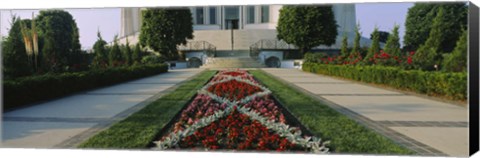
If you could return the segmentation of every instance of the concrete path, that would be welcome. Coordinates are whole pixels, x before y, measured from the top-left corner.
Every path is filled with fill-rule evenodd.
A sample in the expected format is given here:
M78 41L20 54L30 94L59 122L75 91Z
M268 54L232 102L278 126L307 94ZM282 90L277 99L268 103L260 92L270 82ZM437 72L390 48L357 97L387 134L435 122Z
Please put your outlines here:
M331 107L365 125L401 144L417 152L422 155L455 156L468 156L468 144L469 140L468 131L468 108L460 106L433 100L423 97L415 96L396 91L392 91L374 87L359 83L301 71L296 69L261 69L280 79L288 82L295 87L325 102Z
M73 147L104 128L138 110L150 102L158 98L168 91L176 87L175 85L190 78L201 71L201 69L184 69L180 70L171 70L167 73L157 75L103 88L80 93L36 105L4 113L2 125L2 142L1 147L40 148L69 148Z

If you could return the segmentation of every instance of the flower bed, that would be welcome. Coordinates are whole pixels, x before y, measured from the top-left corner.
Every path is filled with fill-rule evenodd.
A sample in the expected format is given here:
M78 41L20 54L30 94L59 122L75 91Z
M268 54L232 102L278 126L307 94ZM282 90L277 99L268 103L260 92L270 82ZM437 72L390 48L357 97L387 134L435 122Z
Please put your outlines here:
M284 112L274 100L271 96L271 91L260 85L254 80L252 76L245 71L240 71L222 71L212 78L212 80L201 89L193 100L181 113L173 127L169 127L171 130L159 138L155 143L157 149L190 149L213 150L221 149L224 150L259 150L266 151L270 150L279 151L308 151L316 153L328 153L328 149L325 145L329 142L323 142L319 138L306 135L307 131L303 131L298 127L290 127L289 122L285 117Z

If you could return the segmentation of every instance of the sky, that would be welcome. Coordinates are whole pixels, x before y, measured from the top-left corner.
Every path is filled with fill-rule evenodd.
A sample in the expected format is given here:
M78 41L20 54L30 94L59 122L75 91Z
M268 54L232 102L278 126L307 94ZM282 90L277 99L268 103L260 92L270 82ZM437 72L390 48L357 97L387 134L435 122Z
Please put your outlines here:
M80 41L83 49L89 49L97 39L97 30L100 30L103 38L108 42L112 41L114 36L120 33L120 20L121 16L120 9L116 8L97 8L93 9L64 9L72 15L76 22L80 32ZM409 6L413 6L413 3L356 3L356 17L357 21L360 25L360 31L364 37L368 38L376 25L380 29L378 30L390 32L393 28L394 24L400 25L399 33L401 42L402 43L405 30L404 24ZM0 26L1 35L4 36L8 34L12 14L19 16L23 19L27 18L31 20L32 12L36 15L38 15L38 10L16 10L10 11L5 10L0 11L1 15Z

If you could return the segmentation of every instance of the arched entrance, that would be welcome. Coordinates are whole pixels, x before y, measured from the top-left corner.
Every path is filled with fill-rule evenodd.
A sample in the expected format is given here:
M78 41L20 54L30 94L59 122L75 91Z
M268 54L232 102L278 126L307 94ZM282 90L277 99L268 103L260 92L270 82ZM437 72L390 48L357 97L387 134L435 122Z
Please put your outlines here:
M281 65L281 61L279 60L280 59L274 56L272 56L270 57L265 60L265 64L267 67L274 68L279 68Z
M189 65L186 65L190 68L197 68L201 66L202 65L202 61L198 58L196 57L193 57L189 58L189 59L187 63Z

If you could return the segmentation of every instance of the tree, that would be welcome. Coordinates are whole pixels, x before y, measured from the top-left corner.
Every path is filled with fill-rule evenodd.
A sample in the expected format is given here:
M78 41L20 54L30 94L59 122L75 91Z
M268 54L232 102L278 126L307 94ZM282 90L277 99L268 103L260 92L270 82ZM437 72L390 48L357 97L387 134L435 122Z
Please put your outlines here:
M72 52L77 51L80 47L78 40L78 29L72 15L65 11L61 10L42 10L39 14L36 19L36 23L38 24L38 31L40 35L44 38L46 43L43 45L48 44L47 48L42 50L46 64L51 64L46 66L52 68L52 65L55 65L56 69L63 67L68 65L68 57Z
M383 50L387 53L391 55L399 57L400 55L401 57L400 43L399 34L398 29L399 31L399 26L397 25L395 25L392 31L391 36L390 35L385 45Z
M30 75L32 72L31 65L28 58L25 48L21 31L20 24L22 20L15 16L12 17L11 26L8 35L8 37L4 39L2 45L1 49L2 49L1 53L3 62L2 70L6 78L12 78ZM24 23L28 25L30 20L23 20Z
M429 33L432 28L432 22L438 12L439 8L443 8L446 19L441 22L445 24L445 30L443 30L445 35L441 40L442 51L447 52L451 52L455 46L455 43L461 34L462 29L466 29L467 21L468 9L465 2L456 2L452 3L416 3L413 7L409 8L405 24L406 28L404 39L404 48L408 51L412 51L416 50L428 39Z
M323 44L329 46L335 43L337 34L337 26L332 9L332 6L328 5L321 6L283 6L280 12L277 28L277 37L279 40L283 40L288 43L297 46L302 54L306 53L312 48Z
M132 57L132 53L129 42L128 43L128 39L126 39L126 44L124 46L123 56L126 64L128 65L132 65L133 64Z
M365 58L364 57L364 61L369 62L370 62L371 58L373 57L375 53L379 53L380 49L380 44L379 37L380 39L378 28L376 27L375 26L374 30L371 35L372 42L367 54Z
M464 30L463 31L463 32L456 44L456 46L453 52L446 57L443 62L443 69L447 71L459 72L466 71L467 69L467 37L468 31Z
M114 43L111 49L110 48L109 57L109 63L111 67L113 67L117 66L122 65L123 61L122 53L120 47L117 42L117 36L115 36L114 39Z
M343 35L341 50L341 56L344 57L348 57L349 54L348 49L348 38L346 34Z
M190 10L187 8L168 9L166 8L152 8L146 10L142 12L143 20L139 38L140 44L144 47L148 47L155 51L159 52L160 54L168 59L174 59L178 58L177 45L182 44L186 44L186 39L193 39L193 29L192 16Z
M360 30L360 27L358 23L355 28L355 37L353 42L353 46L351 52L351 54L361 53L359 52L360 50L360 41L361 35L359 34L361 34L359 30Z
M141 59L142 59L143 55L140 44L137 43L135 46L134 51L133 49L132 60L133 62L131 63L136 64L140 63Z
M438 65L439 58L442 50L441 47L443 32L445 28L442 21L444 21L445 16L444 15L444 10L440 8L438 13L433 22L429 37L425 43L419 47L418 51L414 54L413 59L413 63L416 68L424 70L433 70L435 65L439 66Z
M389 32L383 31L378 31L379 41L379 42L386 43L387 40L390 34ZM370 35L370 39L373 39L373 33Z
M388 38L390 35L390 33L385 31L379 31L379 41L383 43L386 43L388 39Z
M93 47L93 51L95 54L95 56L93 60L93 66L96 68L106 68L108 64L108 57L106 48L105 48L107 44L106 41L103 40L99 31L97 33L98 40L94 43Z

